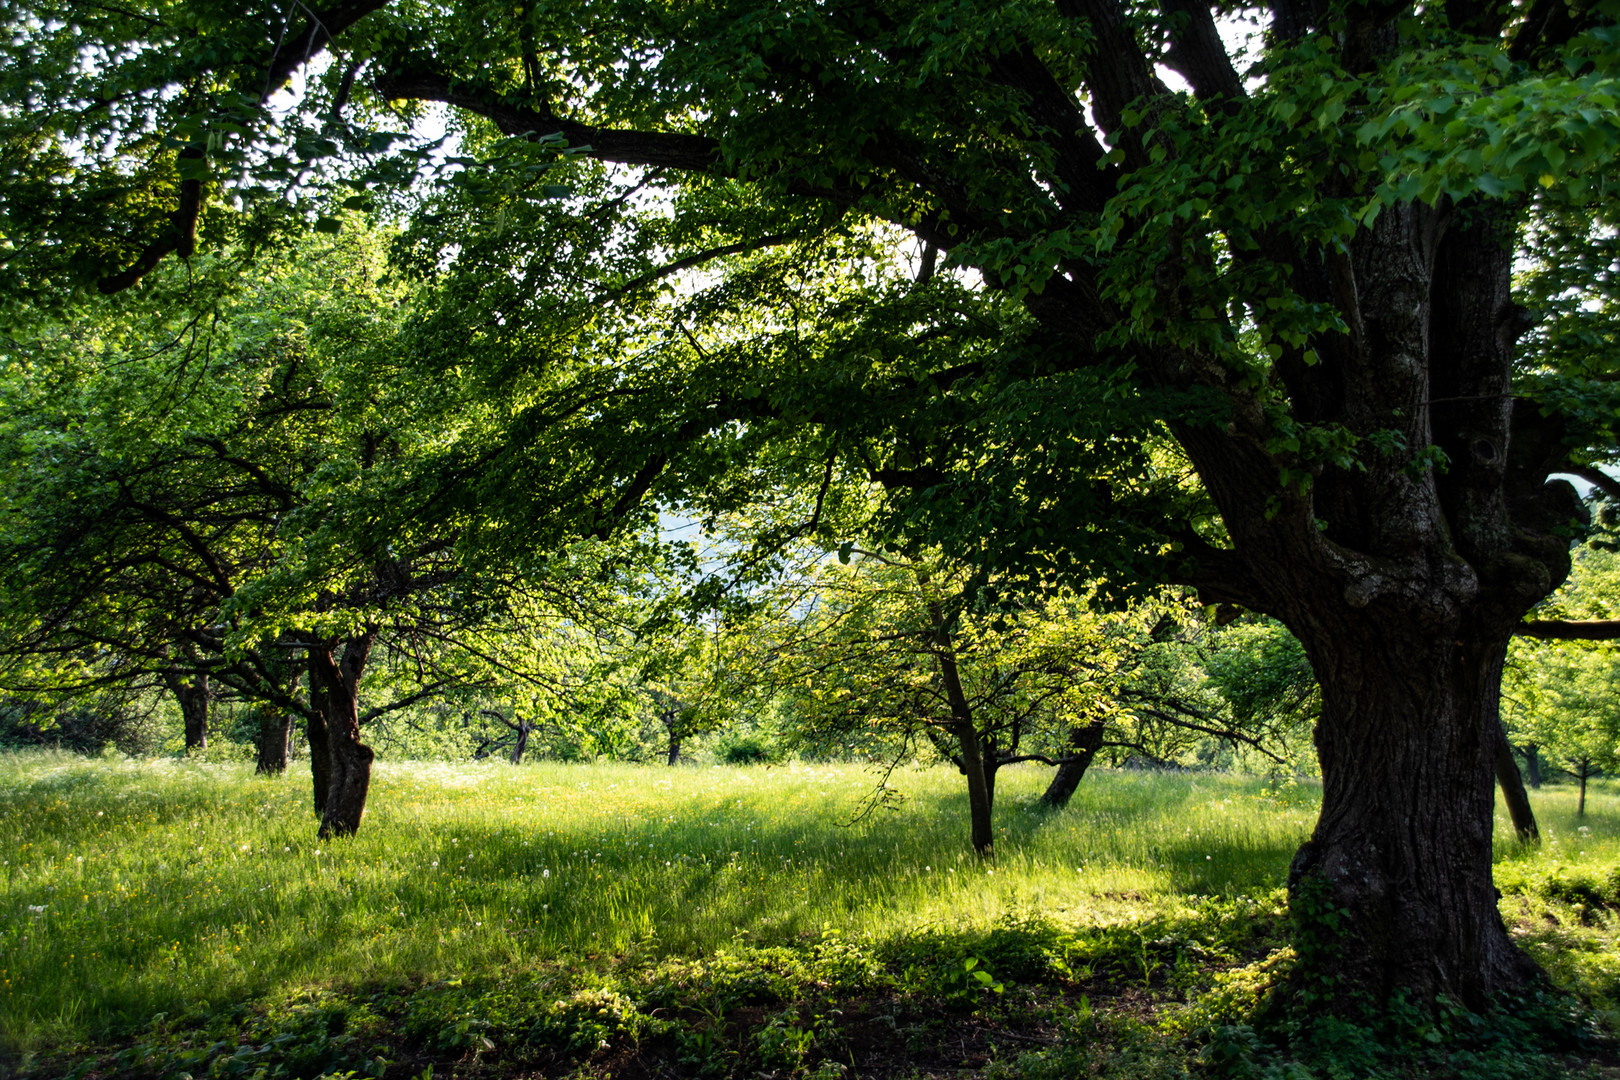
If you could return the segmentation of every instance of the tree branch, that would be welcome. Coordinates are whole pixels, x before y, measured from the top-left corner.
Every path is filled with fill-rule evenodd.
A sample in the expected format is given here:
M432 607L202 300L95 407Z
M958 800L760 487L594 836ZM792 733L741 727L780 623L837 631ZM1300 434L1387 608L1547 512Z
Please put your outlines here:
M1520 623L1515 628L1515 635L1543 640L1580 640L1599 641L1620 639L1620 619L1603 620L1542 620Z

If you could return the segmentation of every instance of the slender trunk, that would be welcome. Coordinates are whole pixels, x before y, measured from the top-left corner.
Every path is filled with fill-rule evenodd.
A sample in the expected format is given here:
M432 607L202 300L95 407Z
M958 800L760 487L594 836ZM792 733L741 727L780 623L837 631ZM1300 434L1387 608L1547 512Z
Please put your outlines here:
M1538 790L1542 784L1542 779L1539 765L1538 744L1530 743L1525 746L1524 753L1526 762L1525 777L1530 787Z
M185 747L189 750L207 748L210 693L208 677L204 674L184 675L172 669L163 673L164 682L175 698L181 710L184 724Z
M1521 988L1536 976L1537 968L1510 940L1498 913L1492 875L1493 767L1501 740L1497 699L1508 636L1459 641L1450 633L1436 634L1341 608L1336 617L1300 632L1322 686L1323 713L1315 734L1323 774L1323 802L1316 830L1294 858L1289 877L1291 904L1298 924L1296 986L1320 995L1329 984L1344 1008L1353 1007L1354 990L1377 1003L1403 988L1426 998L1448 993L1480 1008L1496 993Z
M667 757L667 766L674 766L678 764L680 759L681 743L680 737L674 733L670 733Z
M525 752L531 728L530 722L524 720L518 720L517 732L513 750L510 757L510 762L515 765L520 763Z
M329 728L330 696L325 680L317 674L315 657L312 649L309 661L309 686L311 713L307 726L306 735L309 746L314 810L317 815L324 818L330 786L331 762L328 733Z
M1495 768L1496 776L1516 834L1520 842L1539 843L1539 830L1525 790L1524 784L1505 732L1498 722L1497 729L1499 736L1495 753Z
M1584 817L1585 811L1587 788L1587 782L1589 774L1589 762L1584 759L1580 762L1579 783L1579 790L1577 816Z
M327 737L330 765L329 785L319 835L323 839L354 834L359 828L366 804L373 751L361 742L358 712L358 688L375 636L372 630L347 639L340 660L334 658L335 644L311 648L311 674L325 684L327 699Z
M981 743L960 678L953 651L948 648L949 636L940 631L938 636L945 640L947 647L941 649L937 657L943 682L952 712L952 728L961 756L961 770L965 774L968 785L972 846L981 857L993 856L993 791L981 749Z
M951 715L951 729L959 747L960 767L968 782L971 843L978 855L985 858L993 857L993 788L986 767L980 739L966 694L962 685L954 647L941 604L935 599L926 603L930 621L930 636ZM926 590L930 582L929 573L919 570L915 573L919 586Z
M987 740L981 740L981 764L984 772L986 793L985 800L989 808L993 812L996 779L1000 765L994 744Z
M1055 809L1066 806L1093 760L1096 752L1101 746L1106 730L1105 722L1097 721L1087 725L1073 725L1069 737L1069 755L1060 765L1040 801L1041 805Z

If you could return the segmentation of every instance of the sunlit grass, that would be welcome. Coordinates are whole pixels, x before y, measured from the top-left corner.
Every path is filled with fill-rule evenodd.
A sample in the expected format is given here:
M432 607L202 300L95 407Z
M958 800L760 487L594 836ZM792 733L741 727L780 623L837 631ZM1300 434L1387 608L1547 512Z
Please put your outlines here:
M944 768L896 773L903 805L846 825L876 777L854 765L681 769L613 765L379 764L360 836L329 844L315 840L307 772L266 780L243 766L25 755L0 758L0 918L0 1041L14 1049L80 1038L184 1010L313 985L459 973L532 961L565 952L602 956L632 950L700 954L740 939L770 943L834 928L881 938L929 924L986 925L1011 912L1038 911L1085 923L1131 920L1168 911L1191 895L1276 889L1316 813L1310 784L1270 792L1260 780L1220 775L1093 772L1066 811L1048 815L1033 808L1047 770L1011 768L998 780L997 859L986 865L969 854L961 778ZM1584 821L1574 822L1572 795L1543 788L1536 805L1548 842L1536 853L1500 845L1505 875L1532 873L1546 860L1613 866L1620 851L1613 792L1594 792Z

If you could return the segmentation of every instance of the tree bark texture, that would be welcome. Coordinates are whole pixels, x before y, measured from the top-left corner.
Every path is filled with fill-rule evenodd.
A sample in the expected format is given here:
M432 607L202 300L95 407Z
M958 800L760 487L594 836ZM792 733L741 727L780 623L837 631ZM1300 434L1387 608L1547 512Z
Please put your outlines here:
M1067 805L1094 759L1096 751L1100 748L1106 731L1106 725L1102 720L1086 725L1075 725L1070 730L1068 759L1061 763L1040 800L1041 805L1058 810Z
M307 725L306 735L309 746L314 812L324 819L331 782L331 757L329 739L330 694L326 680L318 674L313 651L309 660L309 676L310 714Z
M310 679L321 682L325 695L326 735L330 765L329 783L319 833L322 839L351 835L358 831L366 804L374 752L362 743L358 710L358 687L376 634L367 630L344 641L341 657L336 656L337 643L329 643L311 648Z
M1453 993L1477 1008L1498 993L1518 989L1535 976L1536 967L1511 941L1499 915L1491 872L1496 760L1501 737L1497 710L1500 674L1508 637L1456 641L1450 634L1400 634L1381 620L1349 620L1303 639L1322 677L1323 715L1315 736L1323 774L1323 809L1314 833L1293 860L1289 877L1292 903L1301 926L1302 989L1348 989L1375 1005L1402 988L1426 997Z
M1524 782L1505 732L1498 723L1499 738L1495 756L1495 767L1496 777L1511 819L1516 835L1521 842L1540 843L1539 830L1525 788Z
M204 674L187 675L172 669L164 672L163 679L181 709L184 725L185 746L187 750L204 749L208 744L208 726L210 699L211 695L208 677Z

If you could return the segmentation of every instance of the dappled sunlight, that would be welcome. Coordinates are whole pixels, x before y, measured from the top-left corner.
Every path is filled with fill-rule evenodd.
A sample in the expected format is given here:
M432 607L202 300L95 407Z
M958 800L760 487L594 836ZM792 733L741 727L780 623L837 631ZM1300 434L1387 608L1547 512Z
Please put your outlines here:
M827 930L874 939L934 930L971 930L1034 914L1077 925L1124 925L1174 915L1201 896L1265 896L1281 887L1291 854L1312 827L1316 792L1306 784L1278 791L1243 776L1092 771L1068 808L1053 813L1037 807L1046 769L1006 769L998 790L996 858L982 861L970 852L961 777L946 768L901 770L888 778L902 799L849 825L877 776L857 765L664 769L629 765L379 764L362 833L347 841L317 841L306 777L256 778L247 767L23 755L0 758L0 823L14 839L0 872L0 913L4 914L0 1028L30 1042L55 1030L116 1027L164 1012L298 988L397 977L439 978L480 967L535 963L565 952L608 957L632 951L696 956L737 943L768 944L817 937ZM1584 825L1576 825L1561 793L1540 794L1546 843L1538 853L1502 848L1504 874L1529 860L1612 864L1619 845L1612 792L1596 789Z

